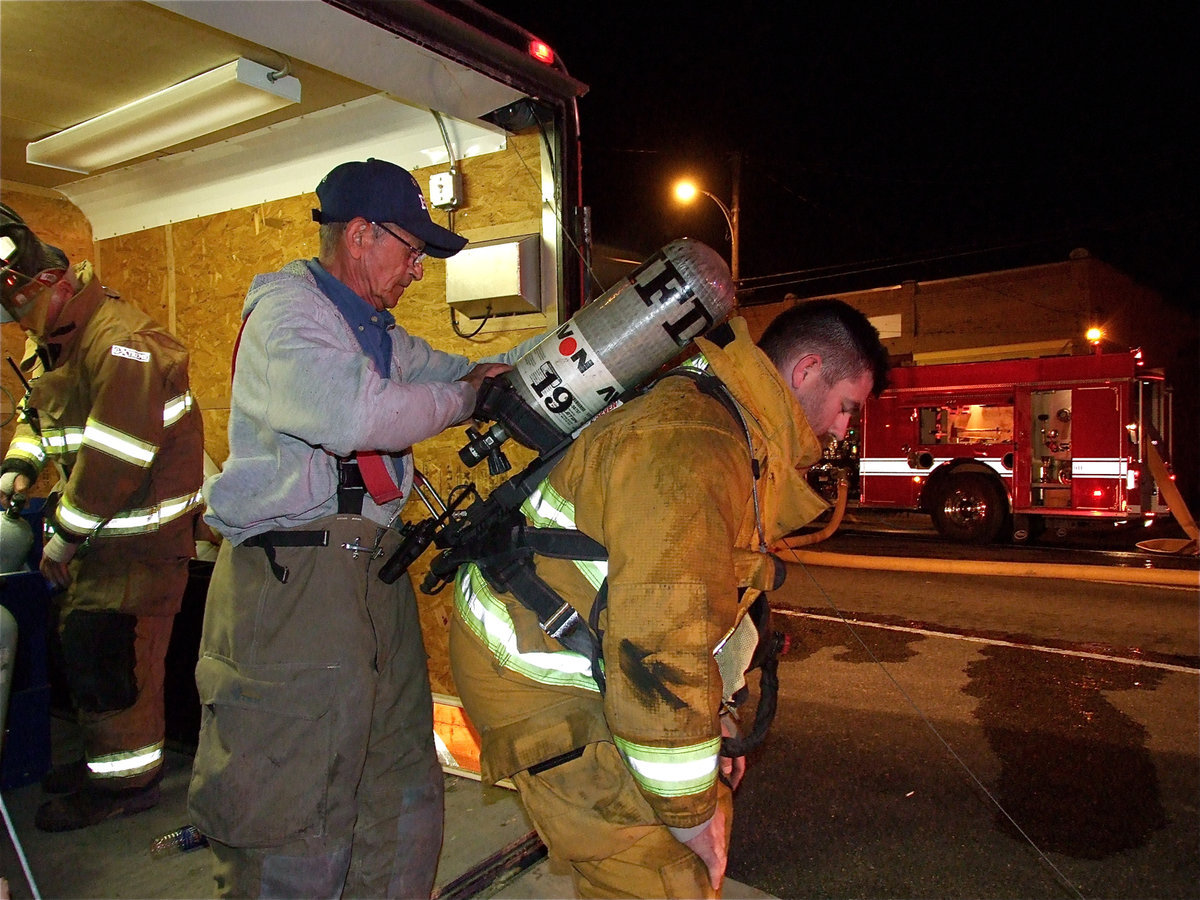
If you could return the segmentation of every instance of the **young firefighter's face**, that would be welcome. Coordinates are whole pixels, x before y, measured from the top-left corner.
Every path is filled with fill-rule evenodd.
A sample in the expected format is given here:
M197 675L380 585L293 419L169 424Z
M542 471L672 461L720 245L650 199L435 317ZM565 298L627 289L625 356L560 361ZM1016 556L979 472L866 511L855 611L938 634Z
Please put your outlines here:
M844 438L851 418L858 411L869 396L873 385L872 373L865 371L855 376L844 378L832 384L827 383L821 372L820 358L815 358L815 363L810 363L806 371L793 374L792 389L818 439L823 441L832 438L839 441ZM796 366L799 370L803 361Z

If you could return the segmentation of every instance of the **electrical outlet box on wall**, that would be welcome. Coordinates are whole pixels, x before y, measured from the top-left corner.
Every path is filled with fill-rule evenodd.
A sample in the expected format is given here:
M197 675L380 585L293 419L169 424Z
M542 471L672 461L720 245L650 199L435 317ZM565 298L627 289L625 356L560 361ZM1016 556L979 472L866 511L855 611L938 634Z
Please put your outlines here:
M456 170L432 174L429 183L429 203L435 208L446 210L453 210L463 205L463 190L461 173Z

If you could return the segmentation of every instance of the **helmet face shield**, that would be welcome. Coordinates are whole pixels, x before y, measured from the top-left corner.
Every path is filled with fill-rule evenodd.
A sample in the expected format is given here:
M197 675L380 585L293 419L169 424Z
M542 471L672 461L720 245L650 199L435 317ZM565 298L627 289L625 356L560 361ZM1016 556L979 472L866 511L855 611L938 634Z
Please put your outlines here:
M6 299L9 292L10 279L14 280L13 275L10 271L10 267L15 260L17 249L15 242L8 234L0 235L0 270L3 274L3 293ZM14 321L5 305L0 305L0 324Z
M65 274L65 268L49 269L40 272L32 278L6 266L3 271L3 291L0 300L0 322L20 321L31 311L35 303L45 290L57 283Z
M0 204L0 307L3 311L0 321L18 321L30 311L34 303L43 292L62 278L67 268L67 260L62 251L39 240L17 213L5 204Z

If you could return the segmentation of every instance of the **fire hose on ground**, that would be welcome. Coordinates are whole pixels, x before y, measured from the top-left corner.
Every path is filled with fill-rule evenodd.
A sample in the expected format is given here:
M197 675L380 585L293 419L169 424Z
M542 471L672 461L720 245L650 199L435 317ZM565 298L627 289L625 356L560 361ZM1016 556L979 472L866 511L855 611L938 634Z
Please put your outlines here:
M885 571L919 572L956 575L988 575L1116 582L1167 586L1200 587L1200 579L1195 571L1181 570L1104 567L1091 565L1030 563L992 561L863 556L801 549L826 539L836 531L844 516L849 491L846 477L842 473L838 483L838 495L831 520L819 531L783 539L773 550L787 561L807 565ZM1178 517L1195 544L1195 523L1181 506L1191 529Z

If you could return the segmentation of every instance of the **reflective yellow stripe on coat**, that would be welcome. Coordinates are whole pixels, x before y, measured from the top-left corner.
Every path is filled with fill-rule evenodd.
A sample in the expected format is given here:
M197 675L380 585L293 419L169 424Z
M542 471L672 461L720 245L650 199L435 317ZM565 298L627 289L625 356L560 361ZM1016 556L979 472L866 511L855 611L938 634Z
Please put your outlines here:
M150 507L122 512L105 521L83 511L70 502L65 495L58 505L57 518L64 527L77 534L89 535L95 532L104 537L140 534L156 531L162 526L203 505L202 491L198 490L183 497L170 499Z
M6 458L19 458L30 463L39 470L44 463L46 457L46 453L41 442L34 436L16 435L11 443Z
M39 441L37 437L21 436L14 438L7 455L27 458L40 468L48 454L61 456L77 452L85 445L141 467L150 467L158 451L157 446L106 425L93 417L89 417L85 427L47 427L42 430ZM190 390L164 403L163 418L164 427L169 427L182 419L196 404Z
M515 629L506 607L496 596L476 565L469 563L460 568L456 581L455 597L457 610L465 623L490 650L501 665L509 670L543 684L558 687L576 687L598 693L599 689L593 677L590 661L574 651L533 652L523 653L518 649Z

